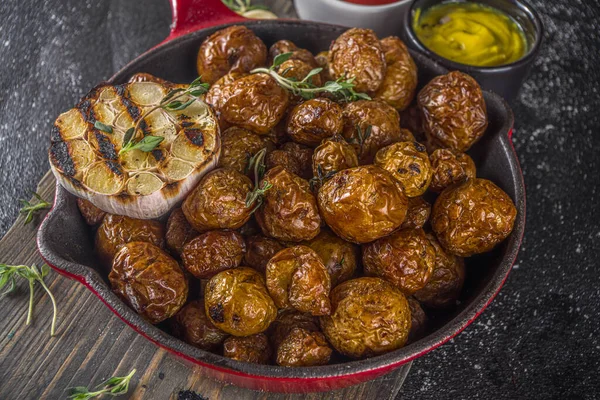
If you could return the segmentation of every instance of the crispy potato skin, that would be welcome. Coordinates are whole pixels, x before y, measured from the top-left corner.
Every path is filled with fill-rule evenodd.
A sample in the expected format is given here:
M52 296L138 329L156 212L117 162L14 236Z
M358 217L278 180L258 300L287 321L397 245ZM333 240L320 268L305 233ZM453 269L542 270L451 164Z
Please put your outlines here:
M365 274L369 276L377 276L386 280L406 294L410 295L424 287L431 276L435 265L435 249L425 235L422 229L408 229L398 231L363 247L363 263Z
M426 147L415 141L413 142L397 142L383 148L378 151L375 157L374 164L390 172L403 186L407 197L416 197L422 195L428 188L432 178L432 169Z
M449 252L458 256L465 257L489 251L506 238L512 231L517 212L514 204L509 196L505 192L492 182L485 179L477 178L467 180L461 184L446 188L437 199L432 209L431 225L441 245Z
M277 241L277 240L260 235L254 235L246 238L246 242L247 250L244 256L244 263L262 273L266 272L266 266L269 260L277 253L286 247Z
M405 44L399 38L394 36L383 38L380 42L383 51L384 51L387 68L382 84L378 90L373 94L373 98L384 101L400 111L406 109L412 101L415 95L417 84L417 67Z
M168 219L166 227L166 240L167 248L174 254L180 256L184 246L188 242L199 234L189 223L185 217L181 208L176 208L171 213Z
M223 356L239 361L258 364L268 364L272 354L272 350L268 339L266 335L262 333L259 333L254 335L243 337L239 337L231 336L224 341L223 348Z
M389 234L398 228L404 221L408 206L408 200L400 183L388 172L374 165L368 165L342 170L336 174L319 189L318 197L319 209L327 225L339 236L343 239L355 243L367 243Z
M109 280L114 291L120 297L138 313L150 322L155 324L173 316L186 303L188 292L188 284L187 279L176 261L160 248L152 244L144 242L131 242L122 246L114 258L113 265L109 275Z
M359 255L359 248L355 245L340 238L328 230L323 229L315 238L310 241L306 242L306 245L316 252L323 262L330 276L332 287L336 286L340 283L350 279L354 276L358 265Z
M221 168L212 171L205 175L197 186L188 196L183 203L182 208L186 218L195 229L200 232L217 229L238 229L250 219L252 207L246 207L245 203L247 194L253 189L252 183L248 177L234 170L226 168Z
M398 112L386 103L379 101L359 100L359 101L348 103L343 110L344 120L343 137L354 146L359 158L360 164L371 164L378 150L393 143L401 140L403 136L400 129L400 118ZM364 133L367 131L370 125L371 134L365 140L361 140L358 128Z
M385 56L381 45L376 35L372 30L359 28L353 28L348 30L338 37L332 44L329 50L328 58L330 75L336 79L345 75L348 78L354 78L356 92L372 92L377 90L382 85L386 71L386 65Z
M411 313L411 328L410 330L407 344L412 343L422 338L425 333L427 329L428 318L420 304L414 297L410 296L411 297L407 297Z
M331 173L358 166L358 158L354 147L345 141L341 135L336 135L324 140L314 151L312 159L312 171L314 176L319 177L319 170L324 177Z
M311 71L314 67L315 62L306 62L301 59L294 58L290 58L277 67L277 70L279 74L287 78L293 78L298 81L302 81ZM315 86L320 87L322 84L320 75L316 74L309 78L309 81L313 83Z
M216 32L210 36L201 44L197 58L197 70L203 81L213 84L220 78L231 71L238 72L247 72L266 63L267 51L265 44L249 29L244 26L231 26Z
M272 45L269 49L269 64L273 64L272 63L275 57L281 54L288 53L292 53L290 59L296 60L300 60L308 64L313 68L315 68L318 66L314 57L312 53L308 50L297 47L292 41L286 40L279 40Z
M329 314L331 307L329 297L331 286L330 276L317 253L307 246L300 245L281 250L270 259L266 267L266 284L270 294L278 308L288 309L292 308L302 312L317 316Z
M205 309L208 317L217 328L235 336L250 336L265 331L276 317L277 309L266 288L263 277L253 269L245 267L239 267L220 272L209 280L205 289Z
M202 279L210 278L217 273L227 269L238 267L241 263L246 251L246 247L244 239L240 234L234 231L222 231L217 230L207 232L193 239L184 246L181 258L185 269L197 278Z
M210 321L206 315L204 304L203 300L194 300L185 305L170 321L173 334L188 343L196 347L206 350L215 350L225 340L228 335L214 326Z
M298 242L314 238L320 231L321 220L315 198L310 190L310 186L307 181L281 167L280 165L267 171L260 184L262 188L265 181L273 186L265 194L263 205L255 213L258 223L264 235L280 240Z
M328 363L332 354L332 350L319 328L318 319L308 314L304 314L296 311L285 310L280 312L277 318L272 324L269 330L276 352L275 360L278 365L285 366L305 366L324 365Z
M332 314L320 318L321 326L326 337L337 351L349 357L357 359L381 354L401 348L406 343L411 327L411 316L409 304L405 296L398 290L380 278L363 277L344 282L336 287L331 293L332 307Z
M101 223L106 213L92 204L91 202L82 198L77 198L77 205L80 212L86 223L87 224L92 227L97 226Z
M240 173L245 174L250 158L262 149L271 147L268 142L261 137L252 132L245 129L233 126L229 128L222 133L221 140L221 154L218 166L224 168L229 168L235 170Z
M343 127L343 122L342 109L337 103L325 98L314 98L306 101L295 106L289 114L287 125L287 133L295 142L309 146L314 147L318 146L322 140L337 134L341 134Z
M291 154L298 160L300 167L300 172L299 176L304 179L310 179L312 176L312 157L314 152L313 148L294 142L287 142L281 145L281 150L285 151Z
M206 103L212 106L215 113L217 115L221 132L223 132L232 126L225 119L222 112L223 105L225 98L222 91L236 80L247 75L246 73L236 72L230 72L218 79L210 88L206 94L204 99Z
M288 336L282 341L277 350L276 363L281 366L294 367L325 365L329 363L332 352L332 350L322 332L308 331L298 327L292 329Z
M464 283L465 275L465 271L464 260L460 257L447 253L439 243L434 235L428 234L427 237L435 249L435 262L433 272L430 278L425 286L414 294L415 298L427 307L441 309L450 307L454 305L460 294Z
M278 149L271 152L267 155L265 164L267 169L269 170L279 166L291 173L300 176L302 173L303 168L300 161L296 155L291 152L282 149Z
M404 221L401 226L401 229L419 229L423 227L429 219L431 211L431 204L429 203L421 197L413 197L408 199L408 208L406 217Z
M418 104L423 120L423 125L428 141L432 148L446 147L465 152L483 136L488 124L486 105L480 86L471 76L455 71L445 75L439 76L431 80L418 94Z
M285 89L281 88L271 76L261 73L244 76L220 87L220 95L213 105L227 123L241 127L265 136L282 118L289 103L288 94Z
M95 241L95 250L103 265L110 267L115 255L122 246L130 242L139 242L141 241L151 243L159 247L164 248L165 242L165 231L163 225L157 221L151 220L141 220L117 215L107 214L103 220L96 234Z
M476 167L474 162L471 157L464 153L447 148L443 149L436 149L430 156L430 160L433 171L431 183L429 189L438 193L442 191L447 187L476 177Z

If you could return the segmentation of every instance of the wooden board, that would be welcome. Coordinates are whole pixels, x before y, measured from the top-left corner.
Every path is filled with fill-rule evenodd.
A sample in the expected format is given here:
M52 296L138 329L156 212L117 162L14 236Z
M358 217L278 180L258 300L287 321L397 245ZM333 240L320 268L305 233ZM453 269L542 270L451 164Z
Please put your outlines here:
M66 397L66 389L70 387L94 385L113 375L125 375L134 367L137 371L127 398L142 399L177 399L179 391L190 389L211 400L222 399L250 400L267 399L395 399L409 370L410 364L374 381L333 392L304 395L287 395L256 392L224 384L205 377L193 369L181 363L173 356L140 336L117 317L94 295L80 284L52 272L45 279L57 301L59 310L56 337L49 337L52 308L49 298L40 287L36 287L34 317L30 326L25 326L28 303L28 289L22 281L17 291L0 301L3 316L0 320L0 399L60 399ZM23 216L19 217L0 243L0 262L10 264L42 265L35 241L37 226L43 217L41 213L31 224L23 225ZM37 190L45 200L53 200L55 184L53 175L49 172L41 181Z

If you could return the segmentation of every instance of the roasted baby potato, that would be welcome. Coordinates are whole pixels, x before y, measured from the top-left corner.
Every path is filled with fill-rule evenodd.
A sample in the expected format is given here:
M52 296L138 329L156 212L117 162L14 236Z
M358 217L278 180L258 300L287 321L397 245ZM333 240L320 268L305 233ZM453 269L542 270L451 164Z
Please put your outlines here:
M355 88L356 92L372 92L377 90L382 85L386 71L386 67L385 56L381 45L376 35L372 30L359 28L353 28L348 30L338 37L331 45L328 56L329 70L330 75L336 79L341 77L354 78Z
M447 148L435 150L430 156L430 160L433 171L431 183L429 188L434 192L441 192L447 187L466 180L475 178L476 174L476 167L471 157L464 153Z
M167 248L174 254L180 256L184 246L188 242L199 234L189 223L185 217L181 208L176 208L171 213L168 219L166 227L166 240Z
M439 76L431 80L418 94L418 104L423 120L423 125L428 141L432 148L448 147L462 152L466 151L483 136L488 124L486 105L480 86L472 77L461 72L455 71L445 75Z
M203 81L212 84L230 71L237 72L248 72L257 67L265 65L267 56L267 50L265 45L260 38L255 35L253 31L243 26L231 26L216 32L204 40L200 47L197 58L197 67L198 75L202 77Z
M274 58L281 54L288 53L292 53L289 59L294 59L303 61L308 64L313 68L317 67L316 61L312 53L308 50L297 47L292 41L286 40L279 40L272 45L269 49L269 64L272 64Z
M429 218L431 211L431 205L425 200L421 197L413 197L408 199L408 208L406 217L404 221L401 226L402 229L410 228L411 229L417 229L421 228L425 225Z
M272 350L266 335L262 333L259 333L254 335L243 337L239 337L231 336L224 341L223 348L223 356L239 361L258 364L268 364L272 354Z
M263 277L253 269L245 267L239 267L223 271L212 277L205 287L205 309L210 320L218 328L235 336L250 336L265 331L277 315L277 309L267 290Z
M217 229L238 229L250 219L252 207L246 207L246 196L253 190L253 185L248 177L232 169L220 168L212 171L205 175L184 201L182 207L183 212L186 218L195 229L200 232Z
M312 159L314 150L310 147L294 142L287 142L282 144L280 148L282 150L291 153L298 160L300 167L300 172L299 176L304 179L310 179L312 176Z
M115 255L122 246L130 242L139 242L141 241L151 243L159 247L164 248L165 242L165 231L163 225L157 221L151 220L141 220L117 215L107 214L103 220L97 231L95 239L95 247L96 253L103 265L110 267Z
M491 181L479 178L467 180L461 184L449 187L442 192L434 204L431 219L431 226L442 246L451 253L463 257L490 251L507 237L512 231L517 211L510 197L501 189Z
M266 267L266 284L270 294L279 309L293 309L313 315L328 315L330 311L329 293L331 289L331 281L328 272L319 256L309 247L300 245L281 250L270 259Z
M334 80L331 76L329 72L329 63L328 58L329 52L327 51L322 51L315 56L315 60L317 64L317 66L323 68L323 69L320 74L322 82L325 83L329 81L333 81Z
M406 229L397 231L392 234L364 246L363 251L363 263L365 274L369 276L378 276L388 281L407 295L411 295L425 286L432 274L435 263L435 248L426 237L422 229Z
M457 299L462 289L465 277L465 268L463 259L459 257L446 252L433 235L428 234L427 237L435 249L435 262L432 274L426 285L421 289L414 293L415 298L424 305L431 308L446 308L455 305Z
M222 133L231 126L224 118L222 113L222 109L225 98L222 91L236 80L247 75L246 73L236 72L230 72L222 77L213 84L211 86L204 98L205 102L213 107L213 109L218 118L220 129Z
M283 366L305 366L324 365L328 363L332 354L332 350L324 336L319 329L318 319L312 316L294 311L282 311L270 327L271 336L276 350L276 364Z
M330 316L321 317L321 326L327 339L337 351L349 357L358 359L381 354L400 348L406 343L411 327L411 316L409 304L404 294L385 281L379 278L363 277L344 282L336 287L331 293L332 311Z
M175 336L196 347L206 350L215 350L221 345L228 335L214 326L208 318L206 314L203 300L193 300L186 305L170 320L171 330Z
M398 228L404 221L408 206L408 201L401 184L388 172L374 165L368 165L342 170L336 174L319 189L318 197L319 209L327 225L339 236L343 239L355 243L367 243L389 234Z
M358 264L359 248L355 245L340 238L328 230L322 230L315 238L310 241L306 242L306 245L316 252L323 262L330 276L332 287L336 286L340 283L350 279L354 276Z
M99 225L106 214L105 212L95 206L90 202L82 198L77 198L77 205L80 212L84 219L87 224L93 227Z
M418 340L423 337L427 329L427 325L428 319L420 303L414 298L411 296L407 298L411 313L411 327L407 343L412 343Z
M299 59L290 58L282 63L277 68L278 73L282 76L297 81L303 81L306 77L314 68L315 62L309 63ZM322 84L320 74L310 76L307 81L319 88ZM298 96L295 100L296 103L303 99Z
M295 106L290 113L288 117L287 128L287 133L295 142L314 147L320 144L322 140L337 134L341 134L343 126L342 108L337 103L325 98L315 98L304 102Z
M218 166L224 168L228 168L233 169L240 173L245 174L248 167L249 161L257 152L266 147L270 147L269 142L254 133L242 128L233 126L229 128L222 133L221 138L221 154Z
M428 155L425 146L415 141L416 142L397 142L383 148L378 151L375 157L374 164L390 172L403 186L407 197L416 197L422 195L428 189L432 176L432 170Z
M281 149L277 149L267 154L265 164L267 169L269 170L279 166L283 168L289 172L298 176L302 175L303 167L300 161L296 155L291 152Z
M270 76L262 73L243 76L227 84L222 84L219 89L219 93L214 93L215 101L211 95L211 100L220 117L227 123L247 129L261 135L266 135L282 118L289 103L288 93Z
M412 58L406 46L398 37L390 36L379 41L384 52L387 68L382 84L378 90L374 93L373 98L384 101L393 107L401 111L408 107L414 98L417 85L417 67Z
M241 263L246 251L246 247L244 239L240 234L235 231L231 231L213 230L200 235L188 242L183 248L181 255L182 262L185 269L197 278L202 279L210 278L217 273L227 269L238 267Z
M260 235L254 235L246 238L246 245L247 249L244 258L244 263L262 273L266 272L266 266L268 262L276 253L285 248L286 247L276 240Z
M352 168L358 166L358 158L355 150L353 146L347 143L341 135L336 135L324 140L314 151L312 159L312 171L314 176L325 180L330 177L335 173L344 169Z
M278 240L297 242L313 239L320 231L321 220L315 198L310 190L310 186L308 182L280 166L278 166L267 171L260 184L261 189L267 183L273 186L265 192L263 204L255 213L258 224L265 235Z
M139 314L152 323L156 324L175 315L186 302L188 293L188 284L187 279L176 261L160 248L150 243L144 242L130 242L122 246L115 256L109 276L109 280L114 291L121 298Z
M348 142L354 146L359 158L360 164L371 164L378 150L393 143L401 140L403 136L400 129L400 121L398 112L386 103L381 101L377 101L359 100L359 101L348 103L343 110L344 120L343 136Z

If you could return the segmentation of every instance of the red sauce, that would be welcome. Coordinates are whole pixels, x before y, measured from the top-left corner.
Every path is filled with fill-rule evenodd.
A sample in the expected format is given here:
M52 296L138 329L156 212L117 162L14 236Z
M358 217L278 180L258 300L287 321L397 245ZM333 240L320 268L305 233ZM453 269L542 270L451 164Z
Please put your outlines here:
M354 3L356 4L373 6L389 4L394 3L399 1L401 0L342 0L350 3Z

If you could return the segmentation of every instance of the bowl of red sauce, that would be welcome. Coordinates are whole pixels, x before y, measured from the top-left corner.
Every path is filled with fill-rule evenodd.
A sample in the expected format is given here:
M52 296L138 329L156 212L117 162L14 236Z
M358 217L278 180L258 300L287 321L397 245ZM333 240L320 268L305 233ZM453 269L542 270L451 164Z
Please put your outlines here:
M409 9L412 0L293 0L298 15L302 19L353 27L370 28L381 38L392 35L399 36L402 31L402 26Z

